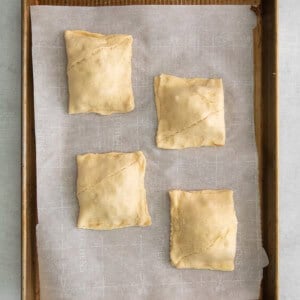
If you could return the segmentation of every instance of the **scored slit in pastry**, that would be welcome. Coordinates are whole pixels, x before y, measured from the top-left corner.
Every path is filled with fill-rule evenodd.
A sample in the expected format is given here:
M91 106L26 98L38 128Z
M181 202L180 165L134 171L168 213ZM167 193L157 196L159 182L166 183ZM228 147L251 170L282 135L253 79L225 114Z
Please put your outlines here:
M69 93L69 114L93 112L104 115L109 115L115 113L125 113L134 110L134 101L132 89L131 78L132 36L128 35L118 34L106 35L77 30L67 30L65 33L65 39L68 62L67 69Z
M112 229L133 226L147 226L151 225L151 218L148 211L146 196L146 192L144 186L144 180L146 164L146 160L142 151L130 153L120 153L114 152L99 154L91 154L77 155L77 166L78 170L77 185L77 196L80 208L78 223L78 228L95 229Z
M236 249L237 220L234 207L233 198L233 192L230 190L207 190L191 191L173 190L169 192L170 198L171 227L170 246L170 253L171 263L177 268L206 269L214 270L229 271L234 270L234 260Z
M222 79L186 78L182 78L164 74L155 77L154 84L155 94L155 98L158 120L158 126L156 138L157 147L167 149L179 149L191 147L210 146L220 146L225 144L224 100Z

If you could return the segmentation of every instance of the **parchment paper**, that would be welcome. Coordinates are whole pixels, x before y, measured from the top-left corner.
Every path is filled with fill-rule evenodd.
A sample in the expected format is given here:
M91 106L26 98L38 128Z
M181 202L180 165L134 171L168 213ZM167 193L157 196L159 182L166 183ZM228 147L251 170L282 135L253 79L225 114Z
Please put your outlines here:
M248 6L145 6L88 8L76 7L55 7L40 6L31 8L34 82L37 165L37 188L39 224L37 228L41 295L43 299L228 299L257 299L262 273L262 267L265 261L261 244L257 157L254 134L253 109L253 58L252 29L255 25L255 17ZM63 33L65 29L79 29L107 34L120 33L133 35L133 84L136 108L133 112L121 115L103 116L92 114L67 115L68 97L66 71L66 57ZM77 230L78 202L76 198L76 154L91 152L131 151L142 150L147 158L147 165L145 182L149 207L153 225L147 228L130 228L108 231ZM177 270L169 264L169 202L167 191L175 188L191 190L224 188L233 189L238 221L236 268L234 272L224 272L200 270ZM157 122L153 89L153 77L162 73L186 77L223 77L225 96L226 145L222 147L207 147L182 150L162 150L155 147L155 137Z

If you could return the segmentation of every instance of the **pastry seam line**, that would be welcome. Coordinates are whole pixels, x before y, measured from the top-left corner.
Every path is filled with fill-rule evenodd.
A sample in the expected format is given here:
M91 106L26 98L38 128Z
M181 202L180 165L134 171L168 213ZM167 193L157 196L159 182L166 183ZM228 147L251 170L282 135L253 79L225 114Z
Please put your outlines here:
M102 179L91 186L86 187L82 189L82 190L77 193L77 197L78 196L82 193L94 188L94 187L98 185L102 182L109 177L116 175L119 173L120 173L126 169L133 165L139 161L139 159L136 160L125 166L113 173L109 174L103 178Z
M177 134L182 133L182 132L191 128L197 125L211 116L211 115L216 114L224 110L224 108L221 109L210 113L202 119L199 120L186 127L185 127L182 129L181 130L169 135L167 135L156 141L159 142L160 142L171 137L176 135Z
M179 259L175 264L176 266L184 259L192 255L196 254L200 254L208 250L219 240L224 240L226 238L230 231L230 229L229 227L224 235L220 234L213 240L211 241L209 245L202 249L201 250L200 252L193 252L183 256L179 258Z
M96 48L90 53L86 55L86 56L79 60L73 62L67 69L68 72L72 69L78 64L79 64L88 59L89 59L101 51L101 49L112 49L117 47L126 40L129 40L129 38L125 38L124 40L117 44L112 46L100 46Z

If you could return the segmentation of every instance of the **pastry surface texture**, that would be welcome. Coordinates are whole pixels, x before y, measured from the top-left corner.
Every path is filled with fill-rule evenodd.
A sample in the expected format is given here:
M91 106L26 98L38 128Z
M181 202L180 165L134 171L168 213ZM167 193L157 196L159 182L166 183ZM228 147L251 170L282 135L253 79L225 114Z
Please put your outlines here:
M80 209L77 226L80 228L93 229L113 229L131 226L146 226L151 225L151 218L148 211L146 196L146 192L144 186L144 180L146 164L146 160L142 151L130 153L119 153L115 152L99 154L91 154L77 155L77 166L78 170L77 185L77 197L79 201Z
M65 39L68 62L67 69L69 93L69 114L93 112L104 115L109 115L115 113L125 113L134 110L134 99L132 89L131 76L132 36L119 34L107 35L76 30L72 31L65 31Z
M170 246L170 253L171 263L177 268L206 269L226 271L230 271L234 270L234 260L236 249L237 220L234 207L233 198L233 192L230 190L211 190L191 191L173 190L169 192L170 198L171 227Z
M156 138L157 147L167 149L179 149L191 147L210 146L221 146L225 144L224 98L222 79L186 78L181 78L164 74L155 77L154 83L155 97L158 121L158 126Z

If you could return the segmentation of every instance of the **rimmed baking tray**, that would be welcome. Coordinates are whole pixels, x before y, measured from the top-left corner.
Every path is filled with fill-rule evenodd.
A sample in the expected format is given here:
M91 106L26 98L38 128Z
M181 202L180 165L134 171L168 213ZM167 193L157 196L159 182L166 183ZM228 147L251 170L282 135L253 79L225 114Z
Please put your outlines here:
M269 257L269 265L264 269L260 299L278 299L278 103L277 80L277 0L23 0L22 15L22 299L39 299L39 280L35 230L37 222L36 175L35 136L34 125L33 86L31 43L30 5L100 6L105 5L145 5L149 4L162 5L208 5L250 5L257 16L257 25L253 32L254 54L254 74L255 88L254 92L255 114L256 137L259 159L260 201L261 202L262 234L263 245Z

